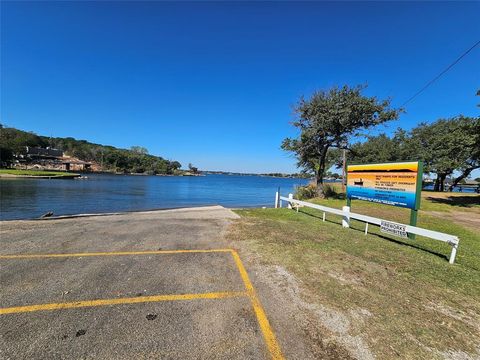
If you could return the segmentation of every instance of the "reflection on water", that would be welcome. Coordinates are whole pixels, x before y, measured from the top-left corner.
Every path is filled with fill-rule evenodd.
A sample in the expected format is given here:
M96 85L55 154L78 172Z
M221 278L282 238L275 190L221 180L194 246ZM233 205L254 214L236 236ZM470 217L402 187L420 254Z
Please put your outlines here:
M0 179L0 220L36 218L49 211L53 211L55 215L128 211L218 204L228 207L240 207L273 206L274 194L279 186L284 194L294 191L294 186L307 184L308 180L302 179L289 179L253 176L239 176L211 175L200 177L121 176L117 175L89 174L87 180L33 179Z

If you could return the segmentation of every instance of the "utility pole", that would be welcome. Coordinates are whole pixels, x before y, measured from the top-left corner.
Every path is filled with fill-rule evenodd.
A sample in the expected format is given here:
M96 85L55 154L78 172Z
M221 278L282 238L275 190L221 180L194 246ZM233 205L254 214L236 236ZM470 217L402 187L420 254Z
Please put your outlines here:
M342 191L345 192L345 182L346 164L346 151L347 150L343 149L343 158L342 175Z

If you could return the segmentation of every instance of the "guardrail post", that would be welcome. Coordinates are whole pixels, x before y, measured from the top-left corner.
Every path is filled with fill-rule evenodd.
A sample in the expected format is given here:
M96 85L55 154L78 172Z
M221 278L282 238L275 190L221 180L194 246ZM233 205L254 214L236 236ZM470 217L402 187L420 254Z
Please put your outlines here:
M288 205L288 209L292 209L292 202L289 201ZM289 193L288 198L293 200L293 194L291 193Z
M280 194L278 190L275 194L275 208L279 208L280 202Z
M452 247L451 256L450 254L449 263L452 264L453 264L455 260L458 246L458 244L453 244Z
M342 220L342 227L347 228L349 228L350 222L350 207L348 206L343 206L342 210L344 214Z

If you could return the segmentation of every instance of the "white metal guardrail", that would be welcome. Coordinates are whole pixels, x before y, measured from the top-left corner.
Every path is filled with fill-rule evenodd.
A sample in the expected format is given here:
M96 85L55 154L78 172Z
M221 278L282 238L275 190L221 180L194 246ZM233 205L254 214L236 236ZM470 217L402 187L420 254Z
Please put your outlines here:
M282 207L282 201L286 201L288 203L288 207L291 208L296 205L297 213L299 206L308 207L323 211L323 221L325 221L326 213L329 213L342 216L342 227L349 227L350 219L361 221L366 223L365 230L366 235L368 232L368 225L370 224L380 226L384 225L381 223L389 223L398 225L405 229L406 233L414 234L445 242L452 246L451 254L449 260L450 265L454 263L459 243L459 238L456 236L443 233L405 224L394 223L387 220L360 214L350 212L350 207L344 206L342 210L328 207L294 199L292 194L289 194L289 198L281 196L277 191L275 199L275 208Z

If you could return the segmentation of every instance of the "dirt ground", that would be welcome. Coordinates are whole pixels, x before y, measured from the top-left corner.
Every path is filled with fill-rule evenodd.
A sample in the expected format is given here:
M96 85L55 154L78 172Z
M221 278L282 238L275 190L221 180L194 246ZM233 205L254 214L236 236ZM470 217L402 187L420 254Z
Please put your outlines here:
M440 218L446 218L459 224L465 226L465 227L474 231L478 231L480 228L480 213L469 212L463 211L451 211L447 213L439 211L428 211L428 214Z

